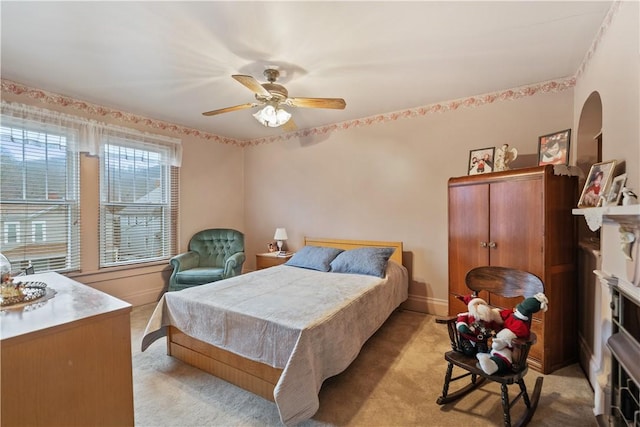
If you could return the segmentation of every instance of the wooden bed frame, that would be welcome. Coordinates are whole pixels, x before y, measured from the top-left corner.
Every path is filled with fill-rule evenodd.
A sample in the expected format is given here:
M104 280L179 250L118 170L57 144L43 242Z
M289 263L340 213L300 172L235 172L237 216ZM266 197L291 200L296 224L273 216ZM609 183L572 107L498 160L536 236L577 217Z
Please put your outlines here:
M271 401L274 400L274 389L283 370L242 357L230 352L203 342L185 334L173 326L169 326L167 333L167 354L244 389ZM315 238L305 237L304 244L307 245L339 248L346 250L363 247L392 247L396 249L390 259L401 265L403 252L402 242L371 241Z

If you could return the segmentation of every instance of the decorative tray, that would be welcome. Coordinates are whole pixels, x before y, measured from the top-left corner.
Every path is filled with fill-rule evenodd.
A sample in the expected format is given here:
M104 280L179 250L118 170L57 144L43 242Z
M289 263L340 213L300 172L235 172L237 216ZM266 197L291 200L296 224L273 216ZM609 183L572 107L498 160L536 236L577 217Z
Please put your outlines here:
M42 282L35 282L32 281L28 282L22 282L18 285L22 291L22 295L7 297L0 296L0 306L3 307L23 303L29 303L45 296L47 289L46 283Z

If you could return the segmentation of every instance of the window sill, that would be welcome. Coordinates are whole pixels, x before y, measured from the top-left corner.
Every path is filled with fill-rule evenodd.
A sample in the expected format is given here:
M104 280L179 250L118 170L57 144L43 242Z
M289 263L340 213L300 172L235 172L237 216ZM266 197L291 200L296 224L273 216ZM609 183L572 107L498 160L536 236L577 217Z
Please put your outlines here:
M82 283L94 283L103 281L120 279L128 277L158 273L170 268L168 260L152 262L103 268L98 270L85 270L78 272L67 273L67 276Z

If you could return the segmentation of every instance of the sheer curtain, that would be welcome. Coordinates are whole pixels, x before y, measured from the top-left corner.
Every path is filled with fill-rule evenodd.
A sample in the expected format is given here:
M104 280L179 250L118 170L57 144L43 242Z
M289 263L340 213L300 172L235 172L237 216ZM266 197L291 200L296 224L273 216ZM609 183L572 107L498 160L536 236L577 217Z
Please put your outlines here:
M170 166L180 167L182 157L182 147L180 139L142 132L127 128L102 123L88 119L22 104L10 103L2 100L1 107L1 116L6 117L11 117L47 126L53 125L61 128L74 129L77 133L77 140L74 148L76 152L83 152L94 156L99 155L100 145L104 139L105 132L117 135L125 135L129 138L155 145L164 145L168 149Z

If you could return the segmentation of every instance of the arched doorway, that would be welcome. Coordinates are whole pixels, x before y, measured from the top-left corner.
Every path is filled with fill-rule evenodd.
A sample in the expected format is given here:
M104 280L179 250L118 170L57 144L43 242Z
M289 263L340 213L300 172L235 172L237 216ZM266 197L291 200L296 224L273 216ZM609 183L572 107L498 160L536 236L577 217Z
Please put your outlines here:
M600 96L598 92L592 92L585 102L582 109L578 126L576 149L576 164L583 172L586 177L592 164L602 161L602 105Z
M582 172L582 176L579 183L580 190L584 184L584 180L593 164L602 161L602 145L603 141L602 124L602 104L600 96L598 92L592 92L585 102L582 109L578 125L578 129L576 139L576 148L574 152L576 156L576 165ZM584 221L579 221L578 237L581 242L587 240L598 241L598 250L599 248L599 231L594 232L589 229Z
M589 229L584 219L580 217L578 221L579 250L578 255L578 289L579 361L593 387L597 385L596 375L593 360L598 358L600 350L597 340L599 333L595 330L597 326L595 310L602 305L599 285L593 272L601 268L600 245L600 230L594 232ZM602 145L603 141L602 124L602 102L598 92L592 92L584 104L581 112L576 135L576 146L573 151L576 159L576 166L580 168L586 178L592 164L602 162ZM581 178L579 188L583 187L585 178Z

